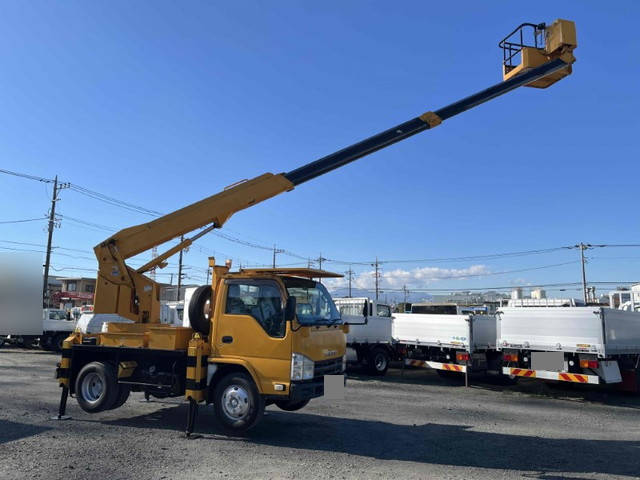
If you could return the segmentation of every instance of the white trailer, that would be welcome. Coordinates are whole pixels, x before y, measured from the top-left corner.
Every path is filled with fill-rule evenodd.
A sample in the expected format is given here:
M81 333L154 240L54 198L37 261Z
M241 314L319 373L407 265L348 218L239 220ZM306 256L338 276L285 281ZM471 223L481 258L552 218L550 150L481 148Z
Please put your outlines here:
M503 373L512 377L525 377L568 382L594 384L622 384L624 389L637 390L640 359L640 312L618 310L594 306L580 307L553 307L549 308L529 307L502 307L498 313L496 348L502 351Z
M349 332L347 336L347 359L350 364L355 363L365 365L369 373L373 375L384 375L388 368L390 361L396 357L392 336L392 316L390 306L365 297L356 298L333 298L336 306L340 312L344 321L349 323Z
M475 371L498 373L500 366L500 356L496 349L496 319L494 315L459 314L456 309L450 314L394 314L393 331L393 338L404 357L404 365L434 369L440 374L468 373Z
M12 329L10 334L6 335L6 332L2 332L2 326L0 326L0 347L5 343L9 343L27 346L39 344L41 348L48 350L61 351L63 341L74 331L76 324L75 319L68 319L67 314L64 310L58 309L42 309L42 318L39 320L36 318L25 323L23 328Z

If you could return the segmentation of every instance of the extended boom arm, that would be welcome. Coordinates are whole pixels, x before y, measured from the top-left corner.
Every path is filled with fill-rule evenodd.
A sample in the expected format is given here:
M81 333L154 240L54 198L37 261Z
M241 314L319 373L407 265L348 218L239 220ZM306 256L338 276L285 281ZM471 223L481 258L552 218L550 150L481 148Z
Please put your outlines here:
M267 173L253 179L232 185L219 193L147 223L124 229L95 247L99 267L94 312L99 313L114 313L137 322L159 322L159 284L142 274L155 266L164 266L168 257L191 244L196 239L214 228L219 228L235 213L293 188L298 185L423 131L435 127L445 120L522 86L537 86L545 79L547 86L570 73L571 65L575 60L572 54L575 45L575 28L572 23L560 19L548 28L545 48L528 48L536 55L535 62L530 62L524 46L522 63L515 74L511 72L503 82L433 112L428 112L343 149L286 173L276 174ZM207 225L210 225L194 237L183 242L136 270L126 266L125 260L158 245ZM572 29L573 37L566 35Z

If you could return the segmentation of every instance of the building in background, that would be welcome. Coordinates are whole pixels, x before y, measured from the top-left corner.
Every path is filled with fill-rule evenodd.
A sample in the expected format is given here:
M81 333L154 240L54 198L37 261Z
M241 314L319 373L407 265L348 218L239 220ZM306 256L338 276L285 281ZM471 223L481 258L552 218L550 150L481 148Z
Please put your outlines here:
M531 291L531 299L537 299L535 300L546 299L547 297L546 292L544 289L540 288L536 288Z
M60 277L50 275L48 278L48 285L47 292L48 290L47 307L50 308L58 308L59 304L58 299L62 290L62 282Z
M523 290L521 287L517 287L511 290L511 299L514 300L520 300L524 298Z
M78 277L70 277L66 278L59 278L62 285L61 289L54 298L59 308L66 309L88 305L93 305L96 282L96 278Z

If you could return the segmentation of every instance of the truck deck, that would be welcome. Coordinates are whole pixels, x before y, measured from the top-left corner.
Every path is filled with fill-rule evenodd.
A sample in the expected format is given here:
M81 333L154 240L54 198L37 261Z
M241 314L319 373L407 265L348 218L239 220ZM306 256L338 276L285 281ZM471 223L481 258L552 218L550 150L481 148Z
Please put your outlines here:
M600 307L563 307L547 308L525 307L504 307L498 312L497 333L498 348L509 348L556 352L593 353L602 358L612 355L635 354L640 353L640 313Z

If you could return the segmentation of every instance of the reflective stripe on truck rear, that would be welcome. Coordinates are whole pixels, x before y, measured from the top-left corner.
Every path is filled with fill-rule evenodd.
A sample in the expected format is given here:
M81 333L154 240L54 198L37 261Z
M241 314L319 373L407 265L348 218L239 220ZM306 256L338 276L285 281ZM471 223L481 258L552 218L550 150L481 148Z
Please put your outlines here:
M428 368L457 372L465 373L467 369L466 365L451 364L429 361L410 359L405 359L405 365L410 366Z
M524 377L571 382L589 384L600 384L599 377L595 375L589 375L547 371L541 370L531 370L507 367L503 367L503 374Z

